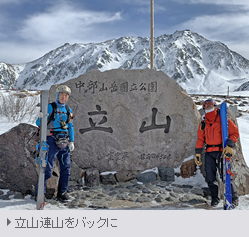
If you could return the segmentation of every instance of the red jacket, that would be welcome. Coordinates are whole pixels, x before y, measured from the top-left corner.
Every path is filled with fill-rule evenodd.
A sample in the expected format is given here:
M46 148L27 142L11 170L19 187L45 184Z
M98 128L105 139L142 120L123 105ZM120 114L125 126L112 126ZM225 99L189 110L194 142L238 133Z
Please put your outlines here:
M208 145L218 145L222 144L222 140L221 119L219 114L218 116L218 112L216 108L215 110L209 113L205 114L205 128L203 131L201 128L201 122L199 125L197 135L196 153L202 153L200 152L203 148L204 142ZM239 136L239 134L238 127L230 120L232 119L228 119L228 126L229 132L228 139L230 139L235 143L236 143ZM221 151L224 149L221 147L221 148L217 146L213 147L208 147L205 152L217 151Z

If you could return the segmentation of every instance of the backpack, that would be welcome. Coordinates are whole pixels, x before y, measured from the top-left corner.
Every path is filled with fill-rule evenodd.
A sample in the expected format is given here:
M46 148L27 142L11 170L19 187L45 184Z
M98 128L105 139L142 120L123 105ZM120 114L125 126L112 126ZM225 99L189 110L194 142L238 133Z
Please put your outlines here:
M47 121L47 125L52 121L56 120L55 119L55 115L57 112L57 104L55 102L51 102L53 103L49 103L52 105L53 111L49 116ZM70 114L69 106L67 105L65 105L65 107L67 111L67 119L66 123L68 123L69 118Z

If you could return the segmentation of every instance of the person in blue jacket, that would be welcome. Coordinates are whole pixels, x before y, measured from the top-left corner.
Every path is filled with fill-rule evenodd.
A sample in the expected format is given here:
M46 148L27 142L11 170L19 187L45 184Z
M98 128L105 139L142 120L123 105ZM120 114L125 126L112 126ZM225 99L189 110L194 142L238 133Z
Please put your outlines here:
M69 178L70 180L70 166L71 162L70 157L70 152L74 150L74 140L73 117L72 110L66 104L71 93L71 89L65 85L61 85L56 89L57 95L55 102L48 104L48 129L50 130L50 134L47 138L47 143L49 147L48 152L48 158L45 173L44 193L46 193L46 188L47 180L51 177L52 173L53 166L56 158L58 159L60 167L60 175L57 194L57 198L63 201L68 201L69 197L67 193ZM36 121L36 125L40 128L40 119L41 115ZM37 196L37 184L36 189L35 196Z

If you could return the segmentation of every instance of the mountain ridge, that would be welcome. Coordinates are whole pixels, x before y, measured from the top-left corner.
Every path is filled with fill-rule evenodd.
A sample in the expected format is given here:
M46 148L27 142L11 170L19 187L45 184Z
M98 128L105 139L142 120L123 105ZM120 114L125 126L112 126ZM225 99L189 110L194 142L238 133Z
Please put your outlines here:
M111 39L101 43L75 44L71 45L67 43L47 53L43 56L31 62L24 64L10 64L0 63L0 86L7 88L31 88L35 89L40 88L49 87L54 84L58 84L79 76L93 69L102 71L109 70L116 68L127 69L141 69L150 68L150 37L131 37L125 36L118 39ZM231 50L224 44L218 41L211 41L198 34L185 29L169 35L165 34L155 38L154 43L154 69L163 71L170 77L181 85L189 93L209 92L213 90L220 92L226 91L229 85L231 90L248 90L248 86L241 86L248 81L249 75L249 61L237 53Z

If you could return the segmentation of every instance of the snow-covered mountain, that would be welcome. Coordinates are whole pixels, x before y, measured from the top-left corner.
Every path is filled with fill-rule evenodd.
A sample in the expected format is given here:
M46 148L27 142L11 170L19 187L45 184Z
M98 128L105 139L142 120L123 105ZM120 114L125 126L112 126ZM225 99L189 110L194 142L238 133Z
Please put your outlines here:
M13 86L17 88L25 88L29 89L42 88L55 84L61 83L85 73L92 69L96 69L102 71L118 68L127 69L139 69L150 68L150 38L134 37L123 37L101 43L79 44L66 44L46 54L42 57L34 61L21 65L17 64L9 65L11 64L0 63L0 85L9 88ZM230 50L225 44L208 40L196 33L187 30L183 31L177 31L173 34L169 35L163 35L155 38L154 59L154 69L163 71L190 93L213 93L226 92L229 85L230 91L236 90L249 90L247 86L241 86L249 81L249 61L237 53Z
M249 81L246 81L248 82L243 83L240 87L235 90L236 91L249 91Z

